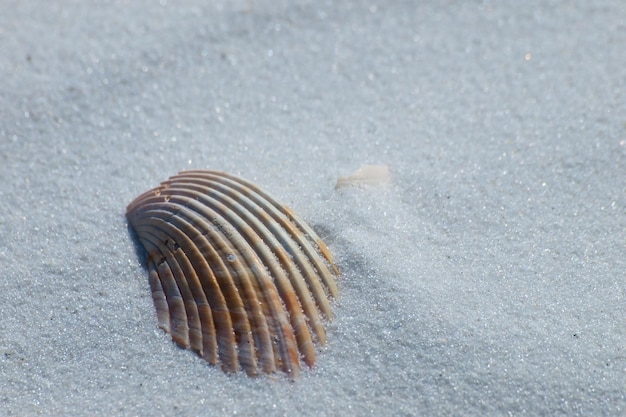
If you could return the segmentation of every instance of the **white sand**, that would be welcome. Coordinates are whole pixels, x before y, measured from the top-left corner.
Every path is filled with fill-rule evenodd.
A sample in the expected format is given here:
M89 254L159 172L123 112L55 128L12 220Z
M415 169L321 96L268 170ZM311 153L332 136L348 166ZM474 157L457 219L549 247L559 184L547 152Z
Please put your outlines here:
M626 9L623 1L382 1L199 1L41 1L0 1L0 392L0 415L343 415L624 415L626 408ZM295 383L277 378L228 376L172 343L157 327L146 274L137 257L124 218L125 206L139 193L186 168L222 169L251 179L299 212L326 238L343 271L336 314L317 366ZM365 164L389 164L394 181L385 187L333 189L337 180Z

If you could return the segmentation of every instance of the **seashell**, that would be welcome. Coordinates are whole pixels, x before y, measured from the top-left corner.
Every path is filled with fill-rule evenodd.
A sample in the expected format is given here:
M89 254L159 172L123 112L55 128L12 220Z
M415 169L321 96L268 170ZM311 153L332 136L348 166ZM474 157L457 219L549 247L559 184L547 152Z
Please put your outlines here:
M374 186L385 184L390 182L391 178L391 174L388 165L364 165L348 176L338 178L335 189L339 189L344 187L369 185Z
M327 247L310 227L288 207L280 203L251 183L223 172L198 170L182 172L136 198L127 208L126 215L146 253L147 268L159 325L181 346L193 350L211 364L220 364L224 372L235 372L241 368L249 375L282 371L294 377L301 372L300 361L311 367L316 359L315 343L323 345L326 341L323 320L332 318L330 299L337 296L336 278L339 274Z

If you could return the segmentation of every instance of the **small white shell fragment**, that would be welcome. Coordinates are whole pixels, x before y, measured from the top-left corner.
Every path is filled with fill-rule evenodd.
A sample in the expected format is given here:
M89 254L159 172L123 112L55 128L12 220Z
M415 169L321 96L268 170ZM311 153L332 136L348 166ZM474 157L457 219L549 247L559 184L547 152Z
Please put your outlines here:
M344 187L369 185L367 186L375 186L385 184L391 181L391 176L389 168L387 165L364 165L349 176L338 178L335 189L338 189Z

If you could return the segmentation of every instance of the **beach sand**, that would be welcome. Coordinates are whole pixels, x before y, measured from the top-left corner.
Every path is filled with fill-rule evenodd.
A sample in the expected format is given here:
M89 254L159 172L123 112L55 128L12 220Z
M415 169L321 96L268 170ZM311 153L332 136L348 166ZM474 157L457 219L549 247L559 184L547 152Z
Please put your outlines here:
M0 415L378 416L465 415L624 415L626 408L626 9L622 0L497 2L415 1L80 1L48 2L26 0L0 2L0 365ZM124 218L126 205L140 193L185 169L220 169L253 181L300 214L328 243L342 272L334 320L328 324L328 344L320 349L317 364L294 383L279 375L255 378L226 374L177 346L157 326L147 276ZM336 181L367 164L388 165L391 179L381 184L335 189Z

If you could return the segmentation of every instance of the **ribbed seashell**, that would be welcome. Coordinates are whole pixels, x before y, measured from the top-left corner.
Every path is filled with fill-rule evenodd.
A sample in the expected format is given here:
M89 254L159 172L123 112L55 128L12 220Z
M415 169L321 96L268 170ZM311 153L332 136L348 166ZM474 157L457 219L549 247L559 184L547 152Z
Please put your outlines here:
M181 346L193 350L211 364L220 364L225 372L235 372L242 367L248 375L281 371L295 377L301 372L300 360L312 367L316 358L315 342L325 344L326 338L323 321L332 317L330 299L337 296L336 278L338 273L329 250L313 230L289 208L280 203L251 183L226 173L213 171L188 171L182 172L136 198L127 208L127 218L147 253L146 262L159 325Z

